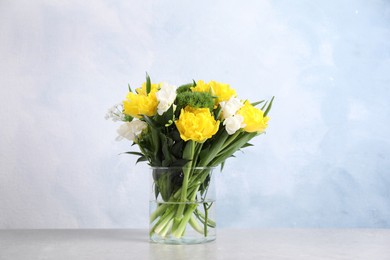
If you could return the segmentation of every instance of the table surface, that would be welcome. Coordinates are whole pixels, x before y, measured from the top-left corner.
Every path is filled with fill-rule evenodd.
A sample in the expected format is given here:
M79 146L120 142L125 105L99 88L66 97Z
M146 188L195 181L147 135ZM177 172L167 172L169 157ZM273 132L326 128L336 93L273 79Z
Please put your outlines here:
M73 230L0 230L0 259L94 259L134 259L138 260L147 259L203 259L236 259L240 260L249 259L312 259L367 259L371 260L390 259L390 229L246 229L219 229L216 241L204 244L192 245L166 245L149 243L147 230L135 229L101 229L91 230L75 229Z

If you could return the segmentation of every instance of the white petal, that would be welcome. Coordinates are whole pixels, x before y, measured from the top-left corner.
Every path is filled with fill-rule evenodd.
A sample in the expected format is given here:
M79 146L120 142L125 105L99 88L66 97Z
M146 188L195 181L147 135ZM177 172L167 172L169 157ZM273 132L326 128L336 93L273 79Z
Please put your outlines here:
M229 135L231 135L235 133L236 131L245 126L245 124L243 127L243 122L244 118L240 115L233 115L233 116L226 118L223 123L224 126Z
M160 87L160 90L156 92L156 97L159 102L158 106L157 107L158 111L157 111L159 115L161 115L168 110L171 105L172 105L176 98L176 88L174 85L170 85L166 83L162 83Z
M220 103L222 110L222 117L224 118L228 118L234 115L243 105L243 103L238 98L232 97L227 101L225 102L220 102Z

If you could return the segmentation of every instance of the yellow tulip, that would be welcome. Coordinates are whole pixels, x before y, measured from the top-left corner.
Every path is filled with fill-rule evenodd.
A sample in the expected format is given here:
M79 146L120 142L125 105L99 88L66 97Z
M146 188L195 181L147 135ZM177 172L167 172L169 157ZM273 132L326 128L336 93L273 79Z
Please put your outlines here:
M212 91L212 94L216 96L217 98L217 103L224 102L222 101L227 101L232 97L236 97L237 95L235 90L229 86L229 84L220 83L215 81L210 81L209 84Z
M219 127L220 121L216 121L210 112L209 108L192 108L188 106L184 109L182 109L179 118L175 123L179 131L181 138L186 141L191 140L199 142L203 142L211 137L218 131Z
M129 115L136 118L141 118L142 115L151 116L155 115L157 111L158 101L156 97L156 93L158 90L160 84L151 84L151 90L149 94L146 93L146 83L144 83L141 88L137 88L135 93L129 92L127 96L125 101L123 101L124 114Z
M246 100L243 107L241 107L237 114L241 115L244 119L244 124L246 125L243 129L247 132L264 132L268 125L269 117L265 116L264 118L264 114L263 111L253 106L247 101Z
M215 105L217 105L221 102L229 100L231 97L235 97L237 96L236 91L232 88L231 88L229 84L222 83L214 81L210 81L209 83L205 83L203 80L199 80L196 85L196 86L191 88L192 91L197 92L209 92L214 96L216 96L215 103Z
M136 89L137 94L147 96L146 91L146 83L145 81L142 85L142 87ZM152 83L151 86L151 90L149 94L154 92L155 93L159 90L161 83L156 84Z

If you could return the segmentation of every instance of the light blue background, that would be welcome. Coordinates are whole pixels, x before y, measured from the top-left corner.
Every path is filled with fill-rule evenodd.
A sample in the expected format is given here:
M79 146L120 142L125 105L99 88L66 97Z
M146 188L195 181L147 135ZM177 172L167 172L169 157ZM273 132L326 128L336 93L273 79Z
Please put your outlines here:
M110 1L106 0L86 1L21 1L1 0L0 5L0 172L0 228L147 228L149 176L145 165L135 165L133 157L117 154L129 150L129 142L115 142L117 124L103 120L107 109L124 98L128 83L137 88L143 81L146 70L154 80L180 84L200 79L225 82L236 88L241 98L249 98L254 101L276 96L267 133L253 141L254 145L227 162L224 172L217 176L219 226L225 227L390 227L390 104L390 3L386 1L267 1Z

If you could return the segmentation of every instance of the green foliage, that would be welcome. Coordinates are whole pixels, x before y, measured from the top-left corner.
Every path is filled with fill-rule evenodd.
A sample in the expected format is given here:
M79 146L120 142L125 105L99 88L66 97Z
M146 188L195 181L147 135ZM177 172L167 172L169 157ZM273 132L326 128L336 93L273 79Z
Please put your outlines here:
M180 168L176 168L174 169L154 169L153 172L153 177L155 185L155 195L157 199L158 195L159 194L160 194L164 201L168 201L172 195L174 193L181 187L183 179L181 174L181 170Z
M176 90L176 93L179 94L185 92L190 92L192 87L196 86L192 83L189 83L187 84L179 86Z
M133 117L129 115L125 114L124 115L124 121L129 122L131 122L133 119Z
M267 116L272 106L274 99L274 98L273 96L269 104L264 113L264 116Z
M151 90L151 80L147 72L146 75L146 93L149 94Z
M137 143L142 153L128 152L130 154L142 156L146 158L150 166L175 167L182 167L189 161L183 158L183 151L185 142L180 137L180 135L175 125L173 124L167 127L164 124L164 117L171 115L173 118L173 108L165 112L169 115L164 114L161 116L157 115L153 117L144 116L143 119L148 125L148 130L142 134Z
M192 92L186 91L188 92L182 92L176 96L176 103L179 109L183 108L187 106L190 106L194 108L208 108L212 110L214 106L214 100L213 96L208 93L204 92Z
M255 106L260 104L264 102L264 100L260 101L251 103L252 106Z

